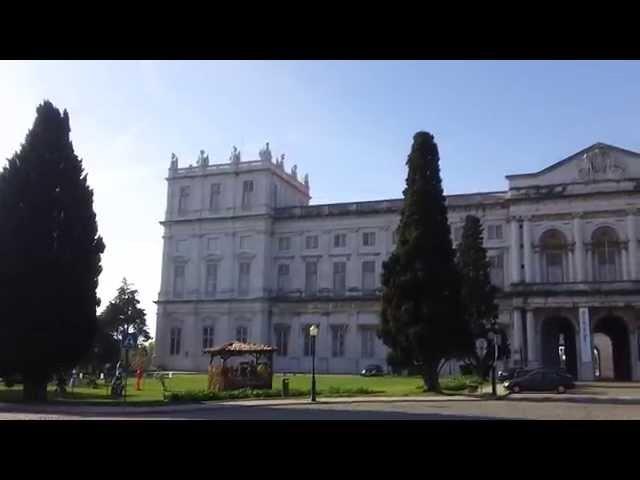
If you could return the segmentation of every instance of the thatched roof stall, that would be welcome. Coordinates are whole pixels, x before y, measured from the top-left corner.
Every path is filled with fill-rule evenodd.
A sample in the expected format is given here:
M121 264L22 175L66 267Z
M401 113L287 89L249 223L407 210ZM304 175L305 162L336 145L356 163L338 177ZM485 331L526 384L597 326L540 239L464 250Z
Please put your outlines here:
M215 384L217 390L225 390L243 388L272 388L273 368L273 354L278 349L267 344L247 343L236 341L232 341L217 347L204 349L202 353L210 355L209 380L209 389L213 389ZM255 358L255 363L244 366L228 368L225 363L230 357L249 356ZM218 369L213 366L215 357L220 357L223 365ZM260 362L261 356L264 361Z

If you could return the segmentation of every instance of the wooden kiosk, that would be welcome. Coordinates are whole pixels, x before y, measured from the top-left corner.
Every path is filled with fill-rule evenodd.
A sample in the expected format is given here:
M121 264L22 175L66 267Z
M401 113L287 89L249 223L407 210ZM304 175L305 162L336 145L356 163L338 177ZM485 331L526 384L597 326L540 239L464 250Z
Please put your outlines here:
M218 347L204 349L202 353L210 355L208 391L222 391L246 388L261 389L271 389L273 377L273 353L278 350L274 347L263 344L247 343L232 341ZM236 357L250 357L251 360L232 365L227 365L228 359ZM215 358L220 358L222 362L215 364Z

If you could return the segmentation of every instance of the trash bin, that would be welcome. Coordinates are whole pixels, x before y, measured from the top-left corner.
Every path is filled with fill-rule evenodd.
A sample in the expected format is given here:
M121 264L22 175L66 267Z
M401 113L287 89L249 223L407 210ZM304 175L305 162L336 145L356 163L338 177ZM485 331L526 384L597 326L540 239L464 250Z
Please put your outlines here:
M283 378L282 381L282 396L286 397L287 396L289 395L289 379L287 378Z

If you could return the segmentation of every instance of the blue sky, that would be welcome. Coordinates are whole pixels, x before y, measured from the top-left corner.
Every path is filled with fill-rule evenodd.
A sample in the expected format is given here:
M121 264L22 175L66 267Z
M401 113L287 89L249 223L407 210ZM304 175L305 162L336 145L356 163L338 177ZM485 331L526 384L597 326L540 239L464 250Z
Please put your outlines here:
M640 62L587 61L385 61L293 62L259 61L181 62L49 61L45 62L0 62L0 156L5 159L18 149L32 123L37 105L45 98L70 112L73 142L77 153L83 160L94 192L99 228L107 244L99 290L104 305L114 294L123 275L138 287L153 333L161 262L162 230L158 223L164 215L166 192L164 179L172 151L178 155L182 164L195 163L200 148L207 151L212 162L226 161L233 145L240 147L244 159L257 158L258 149L268 140L275 154L286 153L287 167L297 163L299 174L310 173L312 203L321 203L401 197L412 135L419 130L432 131L439 145L445 192L454 193L505 189L504 174L535 172L597 141L640 151Z

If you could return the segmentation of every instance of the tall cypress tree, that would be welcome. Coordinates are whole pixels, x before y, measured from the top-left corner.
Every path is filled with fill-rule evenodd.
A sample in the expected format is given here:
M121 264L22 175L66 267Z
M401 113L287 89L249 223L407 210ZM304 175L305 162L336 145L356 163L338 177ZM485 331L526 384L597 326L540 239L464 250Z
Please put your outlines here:
M497 289L491 282L490 273L490 264L483 242L483 228L479 218L472 215L466 215L461 241L458 245L456 262L462 279L461 300L465 308L465 316L469 325L474 338L486 338L492 320L497 318L498 306L495 300ZM484 378L493 362L493 355L487 354L481 359L474 349L470 349L468 359L478 375ZM493 352L493 344L489 344L488 352Z
M470 336L460 305L460 279L456 267L444 195L441 183L438 148L432 135L426 132L419 132L414 135L412 149L407 161L408 172L404 192L404 204L401 212L396 249L383 265L382 282L383 288L380 337L391 350L389 359L421 368L426 391L439 391L439 369L444 361L453 357L468 347Z
M46 401L46 385L54 372L70 368L89 353L96 330L96 309L99 304L96 291L101 270L100 259L105 246L97 231L96 217L93 208L93 193L87 183L81 160L76 156L70 138L69 116L66 110L62 113L48 100L37 107L34 123L19 151L9 159L0 176L0 367L3 375L18 373L24 380L24 400Z

